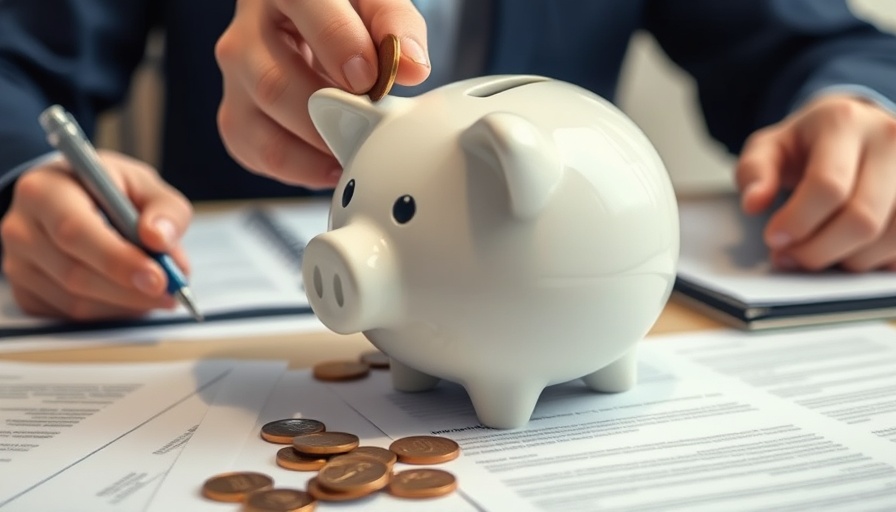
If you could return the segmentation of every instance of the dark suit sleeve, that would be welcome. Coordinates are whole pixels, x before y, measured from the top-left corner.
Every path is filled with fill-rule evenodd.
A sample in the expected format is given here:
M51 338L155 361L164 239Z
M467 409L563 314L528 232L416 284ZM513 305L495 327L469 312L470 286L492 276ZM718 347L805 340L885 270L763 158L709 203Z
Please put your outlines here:
M756 129L778 121L814 94L828 87L849 84L870 88L891 101L896 101L896 38L855 17L843 0L648 0L644 25L656 38L670 58L696 78L701 106L710 133L735 153L739 152L746 137Z
M152 17L147 0L1 0L0 5L0 183L3 175L21 164L51 150L36 120L41 111L52 103L62 104L74 114L88 134L92 133L98 113L122 99L127 91L130 75L141 59Z

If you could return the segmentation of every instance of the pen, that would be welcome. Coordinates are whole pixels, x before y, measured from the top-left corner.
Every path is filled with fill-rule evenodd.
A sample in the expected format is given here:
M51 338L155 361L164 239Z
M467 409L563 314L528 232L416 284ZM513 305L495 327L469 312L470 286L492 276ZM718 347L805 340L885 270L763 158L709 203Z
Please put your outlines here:
M113 226L132 243L143 250L160 265L168 278L167 291L183 305L197 321L202 321L203 317L196 305L185 277L172 258L168 255L147 250L140 241L137 229L139 215L134 206L115 185L108 176L101 163L96 152L71 114L59 105L53 105L45 110L40 116L39 121L47 135L48 142L61 152L71 165L77 177L101 208Z

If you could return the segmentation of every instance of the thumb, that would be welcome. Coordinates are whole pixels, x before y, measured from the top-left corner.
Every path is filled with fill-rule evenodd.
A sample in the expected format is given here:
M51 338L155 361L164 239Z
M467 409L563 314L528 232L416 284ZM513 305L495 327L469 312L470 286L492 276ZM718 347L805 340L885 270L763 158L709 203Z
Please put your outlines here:
M736 183L741 196L741 209L748 214L756 214L764 211L770 207L775 199L781 187L781 178L786 162L786 156L785 145L780 132L759 132L750 137L743 149L737 164L735 173Z

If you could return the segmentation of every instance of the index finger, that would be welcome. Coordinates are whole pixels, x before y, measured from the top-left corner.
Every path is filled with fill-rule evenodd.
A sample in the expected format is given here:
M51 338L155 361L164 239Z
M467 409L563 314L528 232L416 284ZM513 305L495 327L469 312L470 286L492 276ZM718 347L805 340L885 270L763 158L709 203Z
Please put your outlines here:
M48 174L40 182L40 191L29 191L26 183L16 191L23 194L22 207L61 252L91 268L122 287L136 289L136 282L148 283L143 292L151 295L160 294L164 291L166 278L159 266L142 251L114 231L98 212L91 198L70 175L64 173Z
M779 247L804 240L818 230L831 215L840 209L852 194L854 189L862 150L860 136L852 131L839 129L831 129L820 132L812 143L802 178L796 186L792 195L770 219L765 231L765 238L771 247Z

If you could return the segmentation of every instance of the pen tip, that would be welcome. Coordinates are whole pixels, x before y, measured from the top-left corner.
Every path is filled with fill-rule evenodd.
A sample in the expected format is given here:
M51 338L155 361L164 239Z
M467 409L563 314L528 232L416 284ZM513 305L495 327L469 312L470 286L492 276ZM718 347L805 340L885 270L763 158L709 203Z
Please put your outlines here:
M176 296L181 303L190 313L193 318L198 322L202 322L205 318L198 308L188 287L182 287L176 294Z

